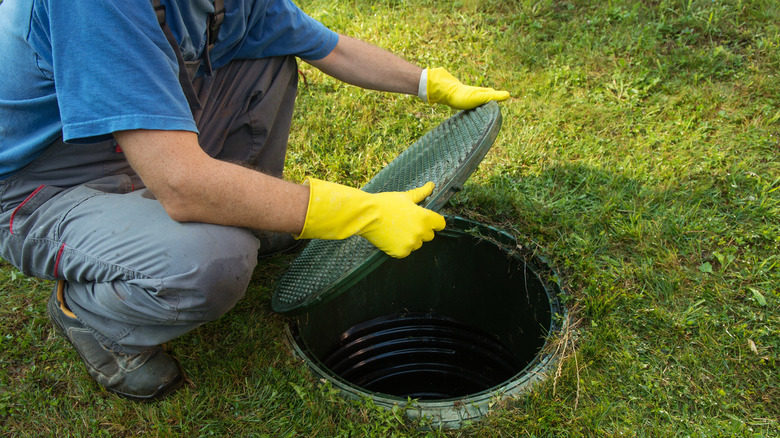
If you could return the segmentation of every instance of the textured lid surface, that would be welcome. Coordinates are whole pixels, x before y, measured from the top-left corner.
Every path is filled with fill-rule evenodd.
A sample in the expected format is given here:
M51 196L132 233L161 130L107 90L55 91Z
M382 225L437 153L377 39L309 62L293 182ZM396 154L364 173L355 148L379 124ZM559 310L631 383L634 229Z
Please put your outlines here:
M484 157L497 136L502 120L499 105L493 101L477 108L457 113L426 134L404 151L361 189L370 193L393 191L408 191L432 181L437 185L433 193L419 205L437 212L459 190ZM312 240L293 262L280 281L272 300L272 310L281 313L299 313L336 296L351 287L389 257L362 237L354 236L344 240Z

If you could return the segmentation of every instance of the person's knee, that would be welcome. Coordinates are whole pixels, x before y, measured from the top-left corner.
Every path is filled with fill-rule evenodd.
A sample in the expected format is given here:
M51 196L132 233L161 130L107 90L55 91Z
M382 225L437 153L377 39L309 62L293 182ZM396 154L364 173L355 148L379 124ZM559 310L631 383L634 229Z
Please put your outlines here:
M188 269L166 279L178 292L178 301L177 306L179 313L177 319L181 321L206 322L217 319L232 309L244 295L250 281L257 262L257 242L247 230L240 230L246 234L243 238L228 235L217 244L216 240L210 250L201 249L195 254L188 254ZM230 245L224 242L231 241Z
M199 299L200 303L194 303L199 309L204 321L212 321L222 316L234 307L243 297L249 284L256 261L256 256L251 260L237 260L221 259L213 261L199 270L195 296Z

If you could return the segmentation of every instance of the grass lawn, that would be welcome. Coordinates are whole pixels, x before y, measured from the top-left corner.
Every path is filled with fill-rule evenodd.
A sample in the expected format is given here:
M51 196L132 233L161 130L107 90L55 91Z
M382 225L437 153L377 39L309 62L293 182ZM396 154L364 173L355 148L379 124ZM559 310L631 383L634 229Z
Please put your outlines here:
M371 1L299 0L305 10L335 30L373 42L423 66L444 66L464 82L509 90L513 97L501 105L504 123L492 151L446 210L509 230L526 247L548 257L563 274L571 317L571 347L556 379L550 378L527 397L499 402L483 420L454 431L420 431L396 412L342 399L333 389L316 381L291 351L284 335L286 319L269 309L274 285L292 259L280 256L259 267L245 299L228 315L168 344L187 372L188 384L172 397L156 404L136 404L108 394L93 383L74 351L50 327L45 304L53 283L25 277L7 263L0 264L0 430L4 436L475 436L692 436L779 436L780 427L780 4L775 0L551 0ZM309 175L356 186L363 185L402 150L455 111L426 105L411 97L381 94L339 84L304 63L287 164L287 179L298 181Z

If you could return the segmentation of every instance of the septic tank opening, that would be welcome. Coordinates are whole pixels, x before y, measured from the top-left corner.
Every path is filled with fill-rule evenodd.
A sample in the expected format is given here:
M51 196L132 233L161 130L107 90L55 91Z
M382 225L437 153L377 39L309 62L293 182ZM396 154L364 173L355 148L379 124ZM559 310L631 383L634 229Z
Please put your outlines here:
M523 365L513 353L499 342L496 337L477 328L445 316L430 312L426 313L399 313L376 318L354 326L341 335L339 345L323 361L324 365L336 375L367 391L383 393L404 398L431 400L461 397L486 390L503 382L521 370Z
M387 260L342 293L296 316L289 327L296 351L307 361L316 374L330 382L346 396L356 398L370 397L379 406L406 405L408 398L417 399L414 407L405 409L409 417L426 416L444 427L458 427L463 420L476 419L487 413L492 398L521 395L547 376L558 359L545 345L560 330L565 311L558 298L560 289L552 279L553 273L540 259L519 254L515 240L505 232L460 218L450 218L446 229L407 258Z

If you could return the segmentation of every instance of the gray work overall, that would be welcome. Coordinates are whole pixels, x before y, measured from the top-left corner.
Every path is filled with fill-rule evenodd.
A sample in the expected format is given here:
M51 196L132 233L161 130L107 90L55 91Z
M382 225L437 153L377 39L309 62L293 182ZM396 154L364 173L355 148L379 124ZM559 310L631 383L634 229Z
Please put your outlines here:
M32 163L0 183L0 256L31 277L66 280L65 302L84 325L91 328L102 344L117 352L132 353L166 342L224 314L243 296L257 261L258 241L248 229L200 223L179 223L172 220L128 163L119 145L113 140L92 144L66 144L60 138ZM234 61L212 72L208 53L218 33L210 24L209 42L203 56L203 74L191 79L194 63L183 62L178 45L172 42L179 61L181 83L199 130L199 141L205 152L218 159L241 163L279 177L282 173L297 86L297 65L294 57ZM164 20L164 9L157 3L158 19L170 42L174 39Z

